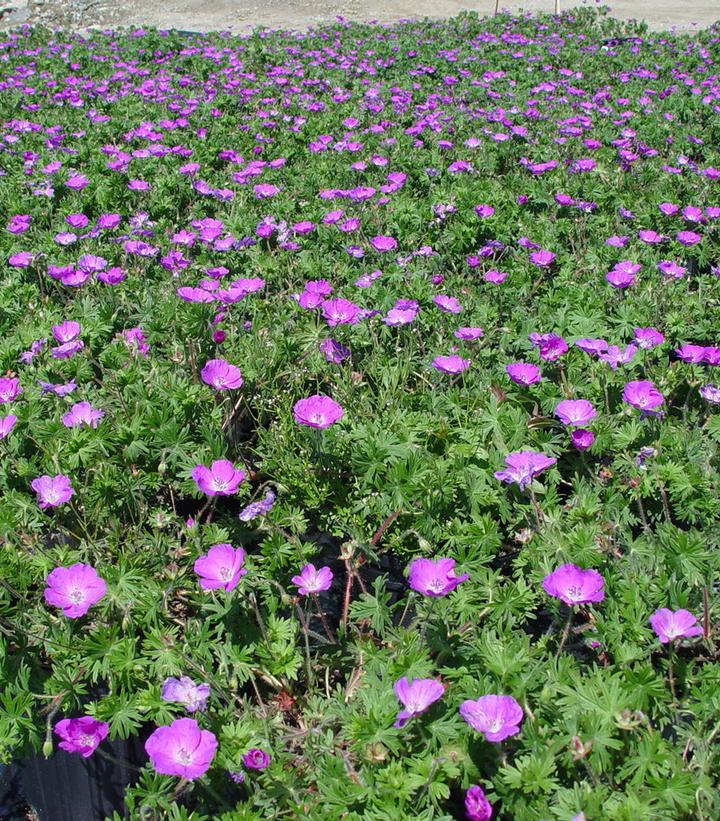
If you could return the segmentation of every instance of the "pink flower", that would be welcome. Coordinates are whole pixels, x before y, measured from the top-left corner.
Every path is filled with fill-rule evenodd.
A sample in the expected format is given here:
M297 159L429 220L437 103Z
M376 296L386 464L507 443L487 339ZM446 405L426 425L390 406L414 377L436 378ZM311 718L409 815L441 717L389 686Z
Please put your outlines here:
M145 744L145 749L156 772L192 780L201 776L208 770L216 751L218 743L214 734L200 728L197 722L189 717L174 720L170 725L157 728L147 740Z
M397 250L398 245L397 240L390 236L379 235L374 237L370 241L370 243L375 250L381 253Z
M70 480L67 476L61 474L53 477L46 475L41 476L35 479L31 483L31 487L36 493L39 506L42 510L50 507L56 507L68 501L74 494L74 490L71 485Z
M0 377L0 404L12 402L22 393L22 388L17 377L10 378L6 377Z
M333 577L333 574L329 567L323 567L316 569L313 563L309 563L303 567L299 575L293 576L291 582L298 587L298 591L301 596L305 596L311 594L316 594L330 589Z
M399 728L403 727L411 717L418 715L424 712L435 702L443 696L445 689L443 685L435 679L419 679L415 678L409 681L407 677L403 677L394 684L394 692L404 708L398 714L393 727Z
M226 390L239 388L243 385L243 381L240 369L224 360L225 359L212 359L207 362L202 369L200 374L202 381L216 390Z
M408 324L416 318L419 311L419 304L414 300L399 299L392 308L388 310L387 315L382 319L383 323L389 326L399 326Z
M555 407L555 414L565 426L580 427L587 425L589 421L595 418L597 414L591 403L586 400L563 400Z
M557 460L542 453L529 450L512 452L505 459L506 470L494 472L495 478L506 483L517 483L521 490L531 483L533 478L556 463Z
M255 770L263 770L270 764L270 756L265 752L257 748L253 748L242 756L242 763L245 768Z
M81 325L77 322L69 320L57 325L52 326L51 330L53 338L60 343L66 343L76 339L79 335L81 331Z
M203 465L196 465L193 469L191 475L200 491L208 496L232 496L246 477L244 471L235 469L233 463L228 460L214 460L209 468Z
M469 574L457 576L454 569L456 563L454 559L446 558L431 559L419 558L411 562L409 568L408 583L411 589L424 595L434 597L440 597L448 595L461 583L469 578Z
M486 740L490 742L499 742L518 733L520 724L524 715L520 705L512 696L494 695L485 695L475 701L471 700L464 701L459 708L460 716L474 729L483 734Z
M509 363L505 369L511 380L517 384L527 387L540 381L542 377L540 369L535 365L530 363Z
M204 590L224 589L226 593L231 591L238 585L240 578L248 572L243 566L246 552L241 548L235 548L228 544L218 544L212 546L207 553L199 557L194 563L193 569L200 579L200 587Z
M293 408L293 413L296 423L320 429L324 429L332 425L344 416L344 411L342 407L328 396L316 394L296 402Z
M657 635L661 643L666 644L677 639L703 635L703 629L698 625L696 616L684 609L673 611L666 608L660 608L651 615L649 620L652 628Z
M466 818L470 821L489 821L492 816L492 807L486 797L483 789L478 785L473 785L468 790L465 797L465 808Z
M63 719L55 724L53 731L61 740L58 746L65 751L72 753L80 753L84 758L88 758L98 746L108 736L109 726L106 722L99 721L89 716L84 716L77 718Z
M0 418L0 440L3 439L9 435L17 421L17 416L11 414Z
M342 298L335 298L337 299L325 300L321 302L323 317L329 326L334 327L340 324L355 324L359 321L361 309L355 304Z
M457 299L457 298L445 295L438 295L433 298L433 303L444 312L456 314L462 312L462 306Z
M457 355L451 355L449 356L436 356L433 360L432 364L435 369L444 373L453 374L458 374L464 371L470 367L470 361L462 358Z
M622 396L624 401L637 409L650 414L656 408L664 403L664 396L657 390L652 381L648 380L641 380L628 382L624 387Z
M63 415L62 420L64 426L69 427L77 427L85 424L95 429L98 426L99 422L105 415L103 411L92 407L91 403L85 402L80 402L73 405L69 412Z
M454 337L465 341L473 341L481 338L485 335L483 329L479 327L459 327L453 334Z
M92 605L101 599L106 594L106 584L93 567L82 563L76 563L68 567L57 567L48 575L44 592L45 601L49 604L61 608L64 615L70 618L78 618L86 614Z
M569 606L601 602L604 598L604 582L602 577L597 571L590 569L583 569L572 563L569 563L561 566L544 578L542 584L543 588L547 594L558 599Z

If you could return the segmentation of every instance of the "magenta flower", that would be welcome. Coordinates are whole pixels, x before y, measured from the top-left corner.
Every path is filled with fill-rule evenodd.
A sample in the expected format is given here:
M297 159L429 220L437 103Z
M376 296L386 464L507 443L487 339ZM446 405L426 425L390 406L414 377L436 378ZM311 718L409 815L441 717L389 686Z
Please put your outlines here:
M81 331L81 325L77 322L68 320L58 325L52 326L51 330L53 338L60 343L66 343L75 340L79 335Z
M512 696L496 695L485 695L476 700L467 700L462 703L459 709L461 717L474 729L484 735L485 739L490 742L499 742L518 733L520 724L524 716L521 706Z
M463 309L457 298L446 295L437 295L432 300L434 304L444 312L456 314L461 312Z
M652 381L648 380L641 380L628 382L624 387L622 397L624 401L639 410L645 413L651 413L658 407L664 403L664 396L657 390Z
M409 568L408 582L411 589L426 596L437 597L445 596L452 592L458 585L469 578L469 574L457 576L454 569L456 563L454 559L446 558L431 559L419 558L411 562Z
M561 566L544 578L542 584L543 588L547 594L558 599L569 606L600 602L604 600L604 582L602 577L597 571L590 569L583 569L572 563L569 563Z
M224 360L225 359L212 359L207 362L202 369L200 374L202 381L216 390L226 390L239 388L243 385L243 381L240 369Z
M575 346L579 348L590 356L594 356L607 350L608 344L606 340L601 338L583 338L575 341Z
M324 429L332 425L344 416L344 411L340 405L328 396L316 394L296 402L293 408L293 415L297 423L320 429Z
M555 414L564 425L574 427L583 427L598 415L590 402L586 400L563 400L555 407Z
M505 370L512 381L517 384L527 387L540 381L541 379L541 372L539 367L530 363L511 363L506 366Z
M240 578L248 572L243 566L246 552L241 548L236 548L224 543L211 546L207 553L197 558L193 567L194 571L199 578L200 587L204 590L222 589L229 593L238 585Z
M101 599L106 594L106 584L93 567L82 563L76 563L68 567L59 567L50 572L46 580L46 587L44 591L45 601L49 604L61 608L64 615L70 618L78 618L86 614L92 605Z
M22 388L17 377L10 378L6 377L2 377L0 380L0 404L4 403L8 403L15 400L22 392Z
M571 431L570 437L572 445L579 451L585 451L592 445L595 440L595 437L592 431L582 428L578 428Z
M84 342L78 339L76 339L54 347L51 350L51 356L56 359L68 359L85 347Z
M85 424L95 429L98 426L99 422L105 415L103 411L92 407L91 403L85 402L80 402L73 405L71 409L62 418L63 425L67 427L77 427Z
M477 785L473 785L467 790L464 801L466 817L469 821L488 821L491 819L493 810L491 805L487 799L481 786Z
M484 330L479 327L460 327L452 334L456 338L465 341L473 341L482 338L484 335Z
M357 324L360 318L361 310L359 306L343 298L337 298L329 300L325 300L321 302L323 317L330 327L334 327L340 324Z
M183 718L174 720L170 725L157 728L147 740L145 744L145 749L156 772L192 780L201 776L208 770L216 751L218 743L213 733L201 729L196 721L190 718Z
M517 483L521 490L531 483L532 479L548 468L555 464L557 460L542 453L529 450L510 453L505 459L506 470L494 472L495 478L506 483Z
M88 758L103 740L108 736L109 724L87 716L77 718L64 719L54 724L53 731L61 740L58 746L69 753L80 753L84 758Z
M210 467L198 464L193 468L191 475L196 484L199 491L211 497L216 496L232 496L246 477L243 470L236 470L232 462L225 459L213 461Z
M651 327L645 328L634 328L635 335L634 340L641 349L651 349L663 344L666 341L664 335L656 329Z
M196 684L186 675L179 678L169 677L163 682L161 693L161 699L165 701L182 704L188 712L205 711L211 690L210 685L206 683Z
M302 294L297 295L298 304L305 309L313 309L319 306L332 291L330 283L325 280L306 281L304 289Z
M633 358L637 350L637 346L631 344L626 346L624 350L614 345L610 345L606 351L599 354L599 359L609 364L612 370L616 370L618 366L628 364Z
M381 253L383 253L396 250L398 246L397 240L390 236L379 235L374 237L370 240L370 243L375 250Z
M419 304L414 300L409 300L399 299L392 308L388 310L387 315L382 319L383 323L389 326L399 326L408 324L416 318L419 311Z
M689 364L697 364L704 361L706 352L706 347L692 344L685 344L675 349L674 352L678 357L682 361Z
M698 625L696 616L684 609L673 611L666 608L660 608L653 613L649 619L651 626L662 644L666 644L677 639L698 636L703 634L703 629Z
M540 249L531 252L529 256L530 262L537 267L546 268L551 266L555 260L556 256L554 253L544 249Z
M529 338L530 342L538 349L540 358L546 361L555 361L568 351L568 346L563 338L553 333L545 334L530 333Z
M323 567L316 569L313 563L309 563L303 567L299 575L293 576L291 582L298 587L298 591L301 596L305 596L311 594L316 594L328 590L331 586L333 574L329 567Z
M242 761L244 768L256 770L263 770L269 765L270 757L267 753L254 747L242 756Z
M74 490L71 485L69 477L61 474L53 477L46 475L41 476L35 479L31 483L31 488L36 492L38 504L41 509L58 506L68 501L74 494Z
M339 364L346 360L352 354L348 347L343 345L333 338L328 338L319 343L319 351L323 354L326 361L335 364Z
M0 418L0 441L9 435L17 421L17 416L10 414Z
M432 364L435 369L444 373L451 374L458 374L464 371L470 367L470 361L463 358L457 355L451 355L449 356L436 356L433 360Z
M411 717L418 715L424 712L435 702L443 696L445 689L443 685L435 679L419 679L415 678L409 681L407 677L403 677L394 684L394 692L404 708L398 714L393 727L399 728L403 727Z

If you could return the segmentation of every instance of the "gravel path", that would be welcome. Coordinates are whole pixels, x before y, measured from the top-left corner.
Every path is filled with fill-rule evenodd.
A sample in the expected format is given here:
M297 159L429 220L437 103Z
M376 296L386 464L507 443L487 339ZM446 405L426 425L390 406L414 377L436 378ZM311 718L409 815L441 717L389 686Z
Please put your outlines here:
M244 33L255 26L301 29L333 20L338 15L353 20L389 22L405 18L440 17L452 16L463 10L476 10L481 16L492 14L495 0L353 0L168 0L160 5L143 0L0 0L0 29L27 22L75 28L130 26L155 26L162 29L173 28L198 31L225 30ZM654 29L705 27L720 18L720 2L716 0L617 0L611 6L613 15L622 18L645 18ZM521 3L502 1L501 5L512 10L553 11L555 0L527 0ZM566 9L579 3L560 0L561 8Z

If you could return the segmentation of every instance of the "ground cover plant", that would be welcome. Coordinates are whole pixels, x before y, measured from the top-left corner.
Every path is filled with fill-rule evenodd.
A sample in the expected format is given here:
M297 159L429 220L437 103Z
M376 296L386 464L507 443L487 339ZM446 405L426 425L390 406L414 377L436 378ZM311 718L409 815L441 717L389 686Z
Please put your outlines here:
M125 798L130 817L185 819L610 819L621 821L719 818L720 662L718 655L720 366L719 326L720 29L685 35L654 34L585 9L555 17L460 18L382 26L345 23L306 33L260 32L244 37L135 30L76 35L26 28L0 42L0 175L2 288L0 292L0 752L5 762L25 754L106 756L108 739L141 736L147 753Z

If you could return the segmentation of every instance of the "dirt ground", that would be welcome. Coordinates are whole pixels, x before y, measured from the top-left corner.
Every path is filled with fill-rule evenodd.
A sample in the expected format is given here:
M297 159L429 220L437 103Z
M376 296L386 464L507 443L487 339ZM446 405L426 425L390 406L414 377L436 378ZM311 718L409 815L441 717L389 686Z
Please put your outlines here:
M89 27L150 26L198 31L225 30L241 33L256 26L302 29L333 20L337 15L353 20L390 22L405 18L438 17L452 16L463 10L475 10L481 15L493 14L494 0L165 0L159 4L143 0L15 0L0 0L0 29L24 23L40 22L53 26L65 26L77 29ZM645 18L654 29L705 27L720 18L720 0L610 0L612 14L621 18ZM512 10L553 11L555 0L526 0L520 3L501 0L501 6ZM559 0L562 10L581 4L578 0Z

